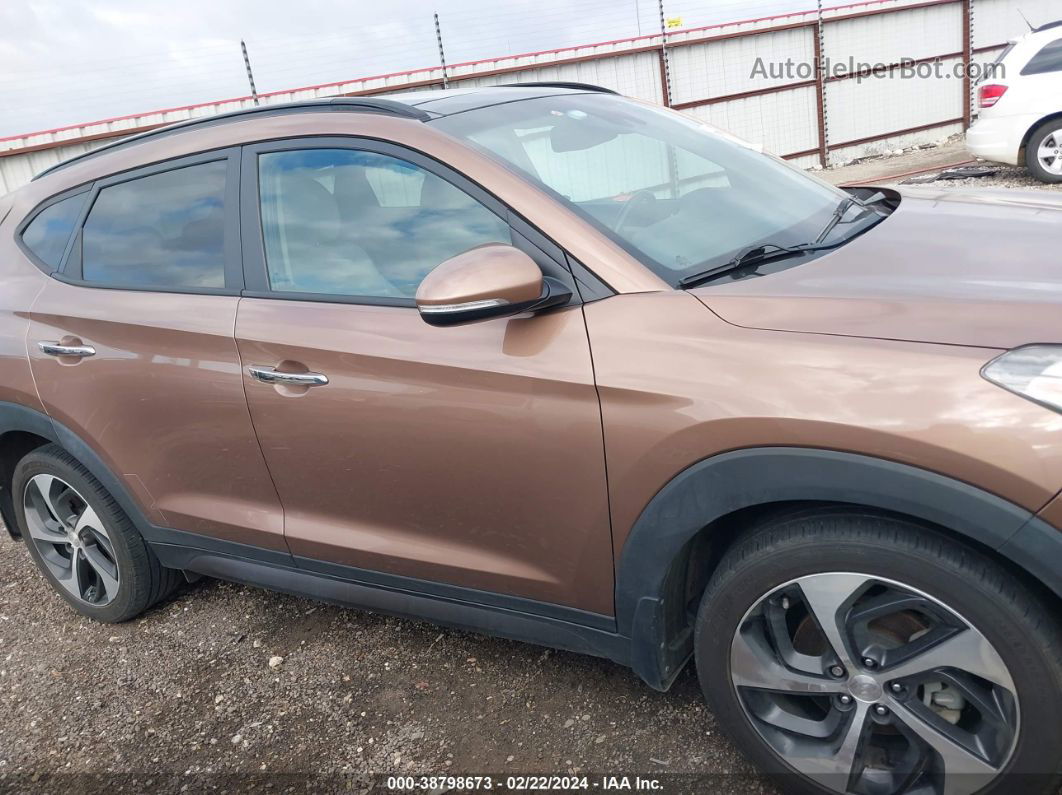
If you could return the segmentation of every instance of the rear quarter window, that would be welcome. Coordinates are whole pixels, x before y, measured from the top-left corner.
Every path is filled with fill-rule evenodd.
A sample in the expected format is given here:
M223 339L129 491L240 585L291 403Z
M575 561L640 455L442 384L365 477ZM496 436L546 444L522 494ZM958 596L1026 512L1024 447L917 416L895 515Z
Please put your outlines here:
M1021 71L1022 76L1059 72L1062 72L1062 37L1044 46Z
M38 213L22 233L22 242L37 258L52 268L57 268L65 251L75 224L87 197L86 192L60 200L46 207Z

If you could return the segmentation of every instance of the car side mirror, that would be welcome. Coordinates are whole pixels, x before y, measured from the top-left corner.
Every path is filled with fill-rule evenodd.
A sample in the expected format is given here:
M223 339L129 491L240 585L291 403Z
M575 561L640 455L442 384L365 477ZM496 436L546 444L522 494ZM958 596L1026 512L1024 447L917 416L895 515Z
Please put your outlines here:
M537 264L525 253L508 244L487 244L469 250L444 261L424 278L416 292L416 303L423 320L432 326L449 326L537 311L567 303L571 297L571 291L560 282L544 275Z

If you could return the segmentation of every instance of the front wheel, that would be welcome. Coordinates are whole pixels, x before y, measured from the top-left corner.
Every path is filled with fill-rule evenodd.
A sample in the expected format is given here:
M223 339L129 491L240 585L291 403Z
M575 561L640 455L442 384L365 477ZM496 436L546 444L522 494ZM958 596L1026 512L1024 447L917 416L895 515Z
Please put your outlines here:
M870 795L1056 792L1062 767L1062 641L1058 624L1044 603L996 563L937 532L896 519L869 514L828 510L792 514L760 528L730 550L703 597L696 624L696 659L701 685L713 710L738 745L788 792L811 793L837 792Z

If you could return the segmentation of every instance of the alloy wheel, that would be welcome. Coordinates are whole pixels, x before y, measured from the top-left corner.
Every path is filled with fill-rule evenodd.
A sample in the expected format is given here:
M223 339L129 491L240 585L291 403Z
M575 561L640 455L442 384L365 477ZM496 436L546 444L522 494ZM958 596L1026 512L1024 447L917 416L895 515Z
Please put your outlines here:
M1051 174L1062 176L1062 127L1048 134L1041 143L1037 152L1038 159L1043 168Z
M902 793L965 795L979 790L999 774L1013 754L1020 724L1016 688L1003 658L983 634L941 601L902 583L858 573L827 573L801 577L771 591L755 603L740 623L731 645L730 674L744 712L761 738L794 769L833 791L875 795Z
M26 529L44 564L62 588L79 601L94 607L102 607L110 603L117 594L121 577L111 539L95 511L72 486L59 478L48 474L38 474L27 482L23 495Z

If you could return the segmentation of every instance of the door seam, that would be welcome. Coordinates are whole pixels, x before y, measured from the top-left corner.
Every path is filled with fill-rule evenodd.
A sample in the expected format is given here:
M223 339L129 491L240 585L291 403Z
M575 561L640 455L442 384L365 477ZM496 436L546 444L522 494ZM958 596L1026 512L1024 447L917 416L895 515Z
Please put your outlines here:
M24 350L26 358L26 365L29 370L32 384L40 407L47 416L51 419L51 415L46 405L40 392L33 366L33 360L30 354L30 344L29 339L32 328L32 325L35 321L35 314L36 306L47 285L46 281L41 284L30 305L30 309L27 315L24 338Z
M616 612L616 592L618 577L612 507L611 502L611 486L608 468L607 445L603 412L603 401L599 389L588 322L585 311L585 303L580 306L587 343L594 389L596 395L601 435L601 449L604 479L606 508L609 532L609 547L612 560L613 576L613 617Z
M251 412L249 396L247 392L247 379L245 373L245 368L237 338L237 333L239 313L244 298L238 296L236 310L234 317L232 338L239 369L239 376L245 400L245 410L265 471L274 490L281 512L282 539L288 553L294 561L294 556L289 545L286 530L287 511L269 465Z

